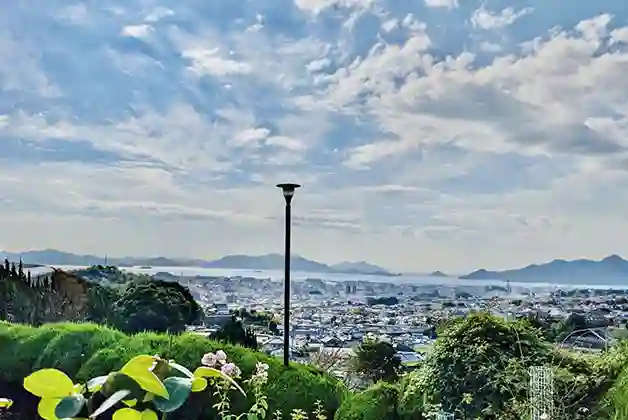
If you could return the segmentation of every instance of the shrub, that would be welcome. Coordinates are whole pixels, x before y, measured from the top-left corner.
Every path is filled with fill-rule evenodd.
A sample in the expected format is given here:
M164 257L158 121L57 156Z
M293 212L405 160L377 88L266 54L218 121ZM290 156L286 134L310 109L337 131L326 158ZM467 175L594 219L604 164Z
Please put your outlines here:
M173 335L150 333L127 335L112 329L92 324L50 324L37 328L0 322L0 380L17 384L34 371L43 368L57 368L75 380L83 382L119 369L132 357L142 354L158 354L165 359L175 359L184 366L195 366L205 353L223 349L241 369L243 378L248 379L254 371L257 361L269 364L269 382L266 389L269 403L269 411L273 412L278 409L286 416L294 409L313 410L317 399L321 401L326 412L331 415L338 409L345 391L344 386L335 379L302 365L292 365L286 369L279 360L241 347L213 341L197 335L189 334ZM251 402L234 397L233 404L236 411L246 409ZM212 410L199 409L199 418L208 418ZM188 416L191 420L198 417Z
M482 419L519 419L529 411L529 369L533 366L549 366L553 371L555 417L575 420L590 419L592 413L597 412L601 396L612 383L615 369L601 363L596 359L556 349L554 345L542 339L536 330L528 322L508 322L486 313L477 313L449 324L439 337L425 362L418 371L410 374L401 399L401 413L411 416L417 404L422 403L428 408L440 403L445 411L467 418Z
M334 417L335 420L398 420L397 407L397 403L399 396L399 391L396 386L385 382L381 382L372 386L366 390L346 398Z

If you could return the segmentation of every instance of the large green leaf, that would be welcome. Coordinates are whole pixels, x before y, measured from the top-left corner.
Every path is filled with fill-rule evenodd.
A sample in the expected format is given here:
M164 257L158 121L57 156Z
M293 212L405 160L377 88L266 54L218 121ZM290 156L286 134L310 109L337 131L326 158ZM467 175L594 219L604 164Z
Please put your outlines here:
M192 389L192 380L188 378L175 377L171 377L164 380L164 384L170 397L168 399L158 396L156 396L153 402L156 408L161 411L167 413L174 411L182 406L186 401Z
M103 402L99 408L90 415L90 418L94 418L102 414L111 408L116 404L124 399L130 394L130 390L119 390L110 396Z
M130 399L135 399L140 400L145 396L146 392L136 380L125 374L120 372L115 372L110 374L100 390L102 394L108 397L121 390L128 390L130 393Z
M145 390L159 396L167 398L168 394L164 385L157 375L152 371L156 364L158 359L156 357L144 355L140 355L135 357L125 364L125 366L119 371L122 373L127 375L133 379Z
M43 369L35 372L28 376L24 380L24 388L35 396L42 398L62 398L71 395L73 391L74 385L71 379L64 373L55 369Z
M63 398L56 406L55 411L55 416L61 419L69 418L73 418L77 416L83 408L85 404L85 397L81 394L77 394Z
M60 398L42 398L38 404L38 413L40 417L46 420L58 420L58 417L55 415L56 407L62 399Z

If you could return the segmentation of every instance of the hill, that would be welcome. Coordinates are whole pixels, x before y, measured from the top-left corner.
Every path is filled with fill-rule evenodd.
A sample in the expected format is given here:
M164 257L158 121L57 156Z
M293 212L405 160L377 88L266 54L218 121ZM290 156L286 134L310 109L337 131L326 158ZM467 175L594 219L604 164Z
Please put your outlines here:
M379 266L368 263L364 261L357 262L343 262L329 266L333 271L345 273L367 274L388 276L393 274Z
M460 277L460 279L505 280L524 282L546 282L614 284L628 280L628 261L617 255L612 255L598 261L586 259L581 259L568 261L559 259L543 264L533 264L522 268L502 271L492 271L481 269Z
M279 270L284 268L284 256L280 254L269 254L256 256L248 255L228 255L216 260L186 259L177 259L162 257L132 257L110 258L91 255L81 255L50 249L45 250L35 250L18 253L6 252L0 252L0 257L5 257L12 261L22 261L27 264L83 266L104 265L127 266L174 267L191 267L241 269ZM377 275L392 276L394 274L383 268L363 261L359 262L345 262L333 265L329 265L304 258L300 256L293 256L291 260L291 268L296 271L304 271L309 272Z

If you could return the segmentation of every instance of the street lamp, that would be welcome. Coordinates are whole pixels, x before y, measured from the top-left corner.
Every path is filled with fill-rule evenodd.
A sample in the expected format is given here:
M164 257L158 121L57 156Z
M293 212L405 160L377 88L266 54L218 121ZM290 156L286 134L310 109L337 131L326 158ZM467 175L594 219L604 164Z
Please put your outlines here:
M291 203L295 190L301 186L297 184L287 183L279 184L276 186L282 189L286 204L285 209L285 262L284 266L285 270L284 275L284 364L287 368L289 364L290 356L290 351L289 334L290 330L289 326L290 318L290 262L291 226Z

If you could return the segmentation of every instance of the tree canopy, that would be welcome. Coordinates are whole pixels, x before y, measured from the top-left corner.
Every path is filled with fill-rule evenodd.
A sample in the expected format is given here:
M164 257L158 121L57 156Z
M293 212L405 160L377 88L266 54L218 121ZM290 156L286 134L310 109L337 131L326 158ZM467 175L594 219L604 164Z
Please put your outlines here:
M202 310L190 293L188 289L178 283L151 279L128 283L122 292L119 299L115 303L115 308L118 327L125 332L137 332L147 330L159 332L180 332L185 330L185 325L198 323L202 314Z
M356 348L355 366L355 370L375 382L380 381L392 381L397 380L401 362L400 358L396 354L396 349L389 343L368 337Z

